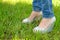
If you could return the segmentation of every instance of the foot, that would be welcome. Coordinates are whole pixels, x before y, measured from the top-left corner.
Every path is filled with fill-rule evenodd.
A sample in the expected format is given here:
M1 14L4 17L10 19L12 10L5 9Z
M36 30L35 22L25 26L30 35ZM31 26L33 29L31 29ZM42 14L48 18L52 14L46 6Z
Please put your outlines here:
M34 32L39 31L43 33L48 32L50 32L52 30L54 22L56 21L56 18L54 17L50 18L43 18L39 25L40 26L35 27L33 30Z
M32 11L31 15L27 18L22 21L24 23L29 23L33 21L37 16L38 18L39 19L42 14L42 12L38 12Z

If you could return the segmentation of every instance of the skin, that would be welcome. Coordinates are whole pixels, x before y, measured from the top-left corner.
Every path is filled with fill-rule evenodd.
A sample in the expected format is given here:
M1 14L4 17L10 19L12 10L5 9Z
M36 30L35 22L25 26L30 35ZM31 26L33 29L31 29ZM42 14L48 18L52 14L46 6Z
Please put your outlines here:
M41 15L39 13L41 12L38 12L32 11L31 15L28 17L31 21L32 20L36 17L39 17Z
M43 18L40 23L39 26L41 28L48 28L49 24L51 24L51 18Z
M51 21L51 18L42 18L42 19L39 25L40 28L48 28L49 25ZM28 18L31 20L32 20L36 17L41 15L39 15L40 12L31 11L33 12L31 14Z

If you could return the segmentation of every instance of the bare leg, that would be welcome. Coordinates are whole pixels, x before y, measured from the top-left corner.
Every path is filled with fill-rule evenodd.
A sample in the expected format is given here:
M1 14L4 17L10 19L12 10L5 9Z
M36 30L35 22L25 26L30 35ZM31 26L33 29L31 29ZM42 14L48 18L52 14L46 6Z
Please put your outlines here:
M36 17L38 17L43 14L39 13L41 12L32 11L31 15L28 17L31 21L32 20Z

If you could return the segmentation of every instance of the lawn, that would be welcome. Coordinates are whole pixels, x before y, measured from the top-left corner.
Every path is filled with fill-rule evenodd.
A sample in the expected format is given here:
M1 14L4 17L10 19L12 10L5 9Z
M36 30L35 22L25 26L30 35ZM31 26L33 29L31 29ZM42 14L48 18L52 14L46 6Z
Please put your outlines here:
M0 40L60 40L60 0L53 0L53 7L54 13L56 17L57 20L56 20L53 31L49 33L44 34L38 33L33 33L32 29L39 24L39 21L36 20L35 22L28 24L23 24L22 21L23 19L29 16L32 10L32 0L16 0L18 1L6 0L7 1L3 0L2 1L0 0Z

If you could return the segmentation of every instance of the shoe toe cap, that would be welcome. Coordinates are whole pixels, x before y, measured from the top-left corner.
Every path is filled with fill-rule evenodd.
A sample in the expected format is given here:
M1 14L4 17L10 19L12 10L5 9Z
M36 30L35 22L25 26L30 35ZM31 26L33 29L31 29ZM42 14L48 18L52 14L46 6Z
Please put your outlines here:
M38 32L45 33L47 31L43 28L41 28L37 26L37 28L36 26L33 30L34 33Z
M30 22L28 18L27 18L23 20L22 23L26 23Z

